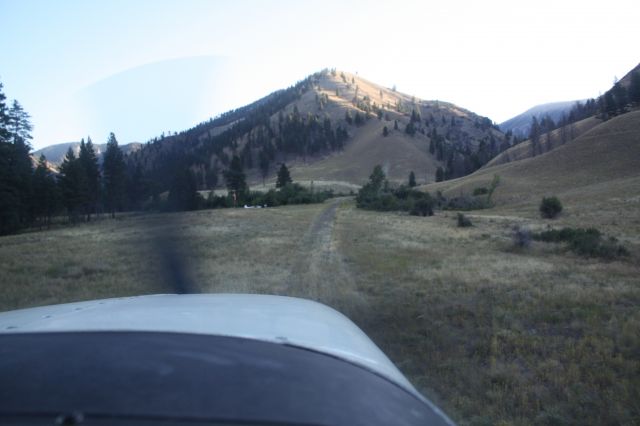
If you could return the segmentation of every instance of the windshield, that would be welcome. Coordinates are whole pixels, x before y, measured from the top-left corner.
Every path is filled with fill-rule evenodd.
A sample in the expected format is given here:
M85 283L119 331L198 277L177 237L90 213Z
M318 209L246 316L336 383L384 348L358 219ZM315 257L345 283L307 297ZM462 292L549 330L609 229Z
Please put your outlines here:
M313 348L382 374L345 336L343 322L314 322L310 310L288 315L288 306L254 305L246 316L210 314L240 309L234 300L197 309L186 298L161 314L143 302L133 311L119 310L108 299L160 294L255 294L295 297L322 303L347 316L385 355L384 368L409 394L421 393L460 424L633 424L640 421L637 396L640 319L640 224L640 67L637 54L638 7L630 1L616 0L605 8L595 2L518 4L389 2L193 1L82 2L67 0L53 2L0 0L0 311L91 301L91 310L64 312L74 331L109 331L106 324L164 332L180 332L260 330L271 344L301 337ZM32 311L24 317L34 333L56 328L49 311ZM4 335L17 331L8 314L0 314Z

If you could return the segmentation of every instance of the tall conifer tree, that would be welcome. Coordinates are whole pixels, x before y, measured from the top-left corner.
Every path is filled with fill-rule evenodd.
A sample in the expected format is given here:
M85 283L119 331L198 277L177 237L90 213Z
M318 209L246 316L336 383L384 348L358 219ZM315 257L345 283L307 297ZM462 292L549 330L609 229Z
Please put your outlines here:
M104 157L103 166L104 192L105 207L112 217L115 217L115 212L124 208L125 188L125 165L123 153L119 147L117 140L114 133L110 133Z

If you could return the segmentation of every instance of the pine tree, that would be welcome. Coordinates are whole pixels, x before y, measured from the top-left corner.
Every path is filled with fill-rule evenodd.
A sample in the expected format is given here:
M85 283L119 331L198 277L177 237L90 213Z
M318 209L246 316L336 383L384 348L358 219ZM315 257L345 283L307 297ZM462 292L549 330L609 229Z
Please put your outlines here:
M60 167L60 174L59 181L62 199L63 203L67 210L70 221L75 222L86 199L86 176L78 159L75 155L72 148L70 147Z
M281 188L287 185L288 184L292 183L292 179L290 175L289 171L285 164L283 163L280 168L278 172L276 186L276 188Z
M142 208L145 197L150 191L150 184L146 177L140 162L136 162L135 166L128 177L127 182L128 205L134 210L138 210Z
M394 130L398 130L399 129L398 125L398 121L396 120L394 120Z
M42 223L48 227L50 227L51 219L57 208L57 190L55 180L47 167L46 157L41 155L34 173L33 186L33 190L34 204L35 208L34 212L42 227Z
M411 123L420 123L421 121L421 119L420 112L414 109L412 110L411 119Z
M112 218L115 218L115 211L124 209L125 187L125 165L123 153L119 147L117 140L114 134L110 133L104 157L103 163L104 197L106 210L111 213Z
M8 111L8 129L12 137L14 144L19 140L26 144L31 138L30 132L34 129L30 122L30 116L22 107L17 100L14 100L11 107Z
M88 137L86 145L82 139L78 159L85 175L86 187L85 213L87 221L91 221L91 214L97 212L97 207L99 198L100 186L100 175L97 157L90 137Z
M627 89L618 82L617 82L612 89L614 98L616 102L617 110L620 113L624 113L626 106L628 102Z
M21 227L28 226L32 221L35 208L32 193L33 174L31 160L29 153L32 126L28 115L16 100L10 108L6 108L6 97L3 92L3 86L0 82L0 234L6 234L15 231Z
M435 178L436 182L440 182L444 180L444 172L443 168L439 166L436 171Z
M8 111L6 105L6 97L3 91L3 85L0 81L0 143L10 143L10 133L8 129L9 122Z
M235 193L237 201L242 201L248 189L246 182L246 177L243 171L242 163L240 159L237 155L234 155L232 159L228 170L224 174L228 191L231 193Z
M386 137L388 136L389 132L388 128L386 127L388 126L384 126L383 129L383 136Z
M195 176L186 165L176 167L177 172L174 175L168 196L168 204L171 211L189 211L196 210L199 206L199 201L200 197L197 191L197 184Z
M416 132L416 129L413 121L411 121L406 125L405 129L405 133L411 135L409 136L414 136Z
M617 105L615 99L611 90L609 90L604 95L602 107L604 110L603 112L606 118L611 117L615 115L617 109Z
M417 185L416 182L415 175L413 171L411 171L409 175L408 183L409 187L414 187Z
M16 184L15 177L12 172L12 166L14 163L15 153L14 146L10 143L11 135L8 129L9 120L8 113L5 102L6 98L2 90L4 86L0 82L0 235L8 234L18 229L20 225L19 200L19 190Z
M351 125L353 123L353 119L350 111L348 109L345 113L345 121L349 124Z
M376 193L381 189L382 185L386 178L386 177L381 165L376 165L369 178L371 186Z

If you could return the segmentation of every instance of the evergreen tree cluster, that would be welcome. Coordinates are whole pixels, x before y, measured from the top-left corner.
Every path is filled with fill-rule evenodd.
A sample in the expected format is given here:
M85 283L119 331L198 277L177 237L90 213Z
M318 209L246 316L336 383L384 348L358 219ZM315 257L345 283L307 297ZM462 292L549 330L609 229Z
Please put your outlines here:
M6 99L0 82L0 234L6 234L35 225L49 226L54 215L66 212L70 221L91 220L91 216L105 210L113 214L127 207L131 198L130 190L137 187L135 179L128 179L123 155L113 134L110 135L102 167L100 168L91 138L81 141L78 157L70 147L57 175L52 172L48 166L46 159L42 154L34 168L29 152L31 148L30 143L32 127L29 115L16 100L10 107L6 107Z
M276 184L276 190L272 189L266 192L249 191L241 164L238 158L234 157L230 171L225 174L226 183L229 191L227 196L216 196L212 190L205 201L199 203L199 208L217 208L249 206L254 207L274 207L284 205L319 203L333 196L332 191L315 191L311 189L307 189L300 185L293 182L288 169L284 163L280 167Z
M356 204L358 208L381 211L405 211L412 215L425 216L432 216L435 203L429 193L419 191L410 186L402 185L396 188L391 188L380 165L374 167L368 182L359 190L356 199Z
M2 83L0 83L0 234L8 234L31 224L38 213L32 166L29 154L32 127L29 115L15 99L10 106L7 106Z

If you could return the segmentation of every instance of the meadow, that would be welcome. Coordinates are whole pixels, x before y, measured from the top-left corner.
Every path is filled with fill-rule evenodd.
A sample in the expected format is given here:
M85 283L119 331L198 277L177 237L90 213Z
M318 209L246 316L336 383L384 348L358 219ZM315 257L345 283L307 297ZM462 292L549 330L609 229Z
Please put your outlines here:
M436 402L461 425L637 424L640 420L640 264L637 236L624 239L631 256L610 261L576 256L560 244L533 242L529 248L515 248L512 239L514 225L543 229L548 223L536 217L535 212L493 209L470 214L474 227L457 228L455 212L440 212L430 218L358 210L350 198L330 200L323 204L261 209L226 209L183 213L132 215L75 226L0 238L1 310L99 298L175 291L159 249L170 238L198 292L266 293L304 297L324 302L349 316L382 348L418 389ZM569 213L552 224L559 227L579 220ZM624 227L606 229L606 233L623 238Z

